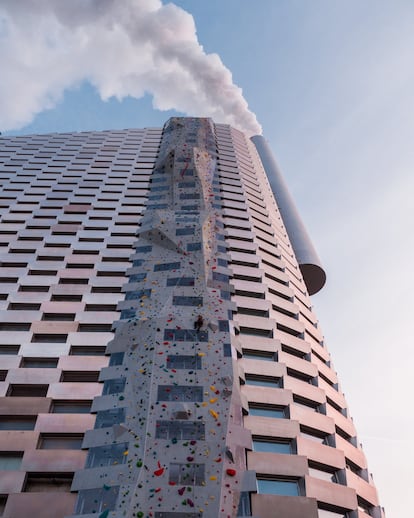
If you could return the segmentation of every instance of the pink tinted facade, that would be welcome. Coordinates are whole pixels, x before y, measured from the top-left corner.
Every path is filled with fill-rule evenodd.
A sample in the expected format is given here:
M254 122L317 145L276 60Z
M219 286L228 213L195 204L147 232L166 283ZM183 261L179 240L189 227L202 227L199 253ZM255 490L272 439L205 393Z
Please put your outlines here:
M253 516L259 518L356 518L384 516L343 395L308 295L323 286L325 276L301 222L300 226L285 191L278 201L279 183L271 179L273 165L260 143L227 126L202 119L173 119L162 128L1 138L1 229L0 398L0 509L5 517L124 516L180 517ZM204 315L203 335L160 339L174 315L181 319L176 326L190 328L197 313ZM151 381L138 382L136 376L142 370L140 346L153 339L160 354L150 367ZM180 387L190 387L195 398L175 407L162 391L172 377ZM151 467L162 450L162 476L145 476L145 466ZM194 277L193 264L198 261L200 282L172 285L169 279ZM187 441L173 434L187 434L190 425L198 432L194 447L189 455ZM169 218L171 225L160 237L157 242L152 234ZM131 325L138 326L141 343L132 345ZM213 264L206 247L215 249L215 276L206 271ZM210 310L221 293L226 310ZM179 256L181 264L173 270L160 270L159 263L174 265ZM185 375L173 368L171 361L184 362ZM193 349L199 351L199 359L185 365ZM147 383L147 398L137 398L137 391ZM188 463L193 471L189 482L182 473ZM196 202L198 194L211 196L213 202ZM212 235L205 225L213 217L216 225ZM209 378L219 395L211 393Z

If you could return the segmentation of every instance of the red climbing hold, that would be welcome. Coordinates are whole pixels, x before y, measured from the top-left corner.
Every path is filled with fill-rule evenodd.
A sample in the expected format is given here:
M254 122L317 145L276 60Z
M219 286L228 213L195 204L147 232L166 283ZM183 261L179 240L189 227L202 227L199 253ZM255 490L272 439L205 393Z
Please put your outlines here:
M158 469L154 471L154 475L156 476L160 476L164 474L165 468L161 466L160 461L158 461L157 466L158 464Z

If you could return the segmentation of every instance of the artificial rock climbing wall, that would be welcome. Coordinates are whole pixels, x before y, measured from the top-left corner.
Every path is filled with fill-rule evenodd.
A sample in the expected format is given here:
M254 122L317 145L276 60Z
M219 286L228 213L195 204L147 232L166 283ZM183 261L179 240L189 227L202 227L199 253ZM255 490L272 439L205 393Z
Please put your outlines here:
M123 311L108 351L118 364L107 368L100 374L108 388L102 397L96 399L94 410L98 412L95 428L87 434L84 446L103 458L102 467L80 471L76 474L73 489L79 490L76 514L108 516L119 516L188 517L207 512L208 516L236 516L240 494L239 474L245 471L244 447L249 444L250 434L241 428L241 406L238 383L234 384L229 327L232 314L229 279L216 166L215 142L212 122L207 119L171 119L164 129L159 155L151 178L149 199L138 233L138 239L126 287L125 299L118 307ZM109 467L104 458L112 458ZM113 462L118 454L119 462Z

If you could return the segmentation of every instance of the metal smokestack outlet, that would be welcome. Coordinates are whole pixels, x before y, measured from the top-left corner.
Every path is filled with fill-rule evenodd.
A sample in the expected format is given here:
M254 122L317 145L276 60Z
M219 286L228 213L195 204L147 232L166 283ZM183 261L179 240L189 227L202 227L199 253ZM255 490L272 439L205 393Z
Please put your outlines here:
M261 135L257 135L250 138L255 145L267 176L274 196L279 209L307 288L310 296L316 293L324 286L326 279L326 274L321 264L320 260L299 214L269 145L265 138Z

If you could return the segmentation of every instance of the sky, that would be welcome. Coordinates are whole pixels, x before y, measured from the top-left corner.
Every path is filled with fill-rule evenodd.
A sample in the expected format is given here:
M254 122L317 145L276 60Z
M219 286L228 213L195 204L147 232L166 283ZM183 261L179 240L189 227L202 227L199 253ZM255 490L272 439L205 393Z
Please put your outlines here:
M160 9L160 0L116 0L99 0L72 0L78 11L57 8L65 3L58 0L20 1L0 0L0 130L5 134L19 134L161 126L170 115L181 114L215 116L217 122L229 122L251 134L262 131L268 139L327 272L327 285L312 300L336 368L387 517L402 518L411 507L412 466L414 462L412 391L413 348L412 343L413 270L414 128L414 2L410 0L249 0L179 0Z

